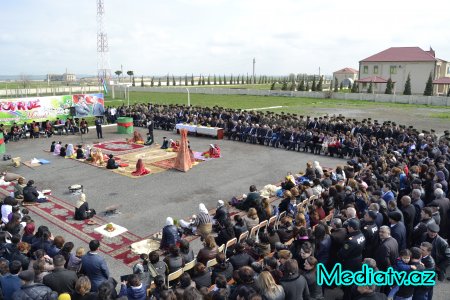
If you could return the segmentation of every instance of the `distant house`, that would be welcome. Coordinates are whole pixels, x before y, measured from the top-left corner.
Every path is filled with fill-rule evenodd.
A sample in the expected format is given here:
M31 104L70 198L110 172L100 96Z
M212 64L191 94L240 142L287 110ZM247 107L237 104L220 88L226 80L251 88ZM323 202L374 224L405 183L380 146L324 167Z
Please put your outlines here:
M338 87L342 82L343 87L348 87L352 85L354 81L358 79L358 70L351 68L347 67L340 70L333 72L333 80L337 80L338 84Z
M394 92L401 94L404 89L405 83L409 73L411 80L411 90L413 94L423 94L430 72L435 83L434 86L434 94L445 94L448 88L447 79L441 79L446 77L450 77L450 64L446 61L435 57L435 52L431 47L428 52L418 47L392 47L383 51L364 59L359 62L359 85L360 91L366 91L372 82L373 93L384 93L386 86L386 82L390 77L394 83Z
M75 74L67 73L63 73L65 74L47 74L47 80L50 81L58 81L71 82L75 82L77 79Z

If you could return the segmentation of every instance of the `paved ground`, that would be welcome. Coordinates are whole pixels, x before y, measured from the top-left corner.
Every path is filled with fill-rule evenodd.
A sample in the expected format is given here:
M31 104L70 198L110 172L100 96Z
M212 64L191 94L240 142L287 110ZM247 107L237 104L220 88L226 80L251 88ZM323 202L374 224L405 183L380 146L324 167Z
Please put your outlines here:
M18 173L29 179L34 179L39 189L51 189L53 195L75 204L76 199L69 193L67 187L73 184L82 184L91 207L99 211L112 204L122 204L121 210L122 214L111 217L111 221L125 227L134 234L142 237L147 236L161 229L167 216L171 216L176 219L189 216L197 212L199 203L203 201L209 209L214 207L218 199L229 200L233 196L248 192L248 187L255 183L259 189L266 184L280 181L288 171L297 172L304 169L307 161L319 160L323 166L333 167L346 161L322 156L317 156L224 140L218 142L222 150L222 158L202 163L186 173L171 170L138 179L134 179L74 161L53 156L42 150L50 148L50 144L53 140L76 144L81 142L80 136L55 136L49 139L25 140L6 144L8 155L21 157L24 161L34 157L52 160L51 164L32 169L25 166L15 169L7 166L9 162L0 162L0 169L10 168L12 172ZM127 266L106 256L112 275L116 278L131 271ZM206 151L209 144L216 141L208 138L190 137L192 148L197 151ZM76 246L88 246L83 242L60 228L50 227L54 235L60 234L74 242ZM105 140L121 138L126 136L115 134L116 127L104 128ZM161 142L164 135L170 138L177 138L177 134L155 130L155 140ZM95 129L84 138L84 142L92 144L98 141L95 137ZM444 289L439 289L438 293L450 292L450 285L446 284ZM33 216L38 225L44 222L37 216ZM200 243L196 242L193 248L200 248ZM435 299L449 299L445 298L436 297Z

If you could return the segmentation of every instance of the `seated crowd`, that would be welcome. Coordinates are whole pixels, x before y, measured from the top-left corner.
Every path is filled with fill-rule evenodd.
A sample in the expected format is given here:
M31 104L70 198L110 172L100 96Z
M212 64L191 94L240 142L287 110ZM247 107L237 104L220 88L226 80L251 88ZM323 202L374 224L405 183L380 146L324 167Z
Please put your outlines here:
M145 299L149 296L155 299L278 300L324 299L325 292L335 286L318 286L316 276L319 262L329 270L338 262L344 270L359 271L363 264L372 269L385 271L390 267L400 271L435 271L437 280L445 280L450 262L450 249L447 242L450 232L450 216L449 183L450 155L448 148L448 134L439 139L427 132L423 133L388 122L382 125L370 120L359 122L341 117L326 117L316 120L303 120L294 115L281 115L214 109L151 105L133 107L142 119L148 114L158 128L170 129L171 120L204 124L224 126L230 139L266 144L266 136L233 130L235 124L258 129L264 127L279 132L274 141L270 138L269 144L295 150L304 144L291 144L292 133L330 136L340 143L338 150L326 147L329 154L352 157L347 166L329 170L322 168L318 162L308 163L305 170L296 174L288 173L281 185L279 205L273 205L276 197L264 197L253 184L244 199L234 199L230 202L239 212L220 199L215 214L211 215L202 203L199 207L199 213L189 221L168 219L162 231L161 250L141 255L141 262L133 266L133 274L125 277L116 291L116 280L110 278L107 264L99 252L100 243L96 240L90 241L88 253L82 247L73 252L74 244L60 236L53 237L48 227L35 225L25 209L21 211L13 197L5 198L2 205L3 230L0 234L0 290L4 299L48 299L58 297L62 299ZM433 286L389 285L381 286L342 287L345 299L433 299ZM185 238L188 233L202 237L203 248L195 255ZM85 215L90 211L83 196L76 205ZM307 148L317 153L316 143L306 142ZM319 153L325 151L322 141Z

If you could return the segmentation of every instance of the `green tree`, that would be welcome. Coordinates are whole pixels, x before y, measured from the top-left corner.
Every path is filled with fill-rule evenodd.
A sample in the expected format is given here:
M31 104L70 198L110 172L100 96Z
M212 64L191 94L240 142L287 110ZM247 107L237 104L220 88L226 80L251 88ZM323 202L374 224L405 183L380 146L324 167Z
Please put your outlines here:
M214 73L213 80L213 84L216 85L217 85L216 75Z
M130 76L130 83L132 80L132 76L134 76L134 72L132 71L127 71L127 75Z
M447 93L447 97L450 97L450 88L449 88Z
M370 82L367 92L367 93L371 93L369 94L373 93L373 87L372 82Z
M358 93L359 91L359 87L357 82L355 81L352 86L351 91L351 93Z
M274 81L271 85L270 90L275 90L275 86L276 84Z
M335 78L334 83L334 92L338 92L339 82L338 84L338 80L339 79Z
M170 84L169 74L167 74L166 79L166 86L169 86Z
M202 81L202 76L200 73L200 76L198 80L198 85L201 85Z
M142 75L141 78L141 87L144 87L144 80Z
M134 88L135 84L135 78L133 75L132 80L132 85Z
M185 79L184 77L185 81L184 79L185 83L185 86L188 86L188 78L186 73L185 75Z
M210 76L211 75L208 75L207 80L207 84L210 85L211 85Z
M176 81L174 75L172 75L172 85L175 86L176 86Z
M158 78L158 85L160 88L161 84L161 78Z
M317 91L322 91L323 89L323 76L324 75L320 76L319 81L316 88Z
M222 85L222 79L221 75L219 75L218 80L219 85Z
M315 76L314 76L311 88L311 91L316 91L316 80Z
M247 73L246 78L246 84L249 84L249 78Z
M231 73L230 80L230 84L231 86L234 82L233 79L233 75Z
M303 79L301 79L300 82L298 89L300 91L305 91L305 80Z
M411 92L411 83L410 74L408 74L407 80L406 80L403 93L405 95L409 95L413 94Z
M310 89L309 85L309 81L307 81L305 89L305 91L309 91Z
M236 80L236 84L239 84L240 82L240 76L239 74Z
M284 81L282 86L281 90L286 91L288 90L287 81Z
M385 94L393 94L393 83L391 77L390 77L387 82L386 85Z
M296 84L294 80L291 84L289 89L291 90L289 91L296 91Z
M194 86L195 81L194 83L194 77L192 73L191 78L191 86Z
M151 78L150 86L153 87L154 87L154 77Z
M339 88L342 92L343 89L343 82L341 82Z
M205 85L205 78L206 77L202 76L202 85Z
M428 80L426 84L426 86L424 91L424 95L427 96L432 96L433 94L433 89L432 78L432 74L430 73Z
M115 73L119 81L120 81L120 76L122 73L122 71L121 70L117 70L116 72L115 70Z

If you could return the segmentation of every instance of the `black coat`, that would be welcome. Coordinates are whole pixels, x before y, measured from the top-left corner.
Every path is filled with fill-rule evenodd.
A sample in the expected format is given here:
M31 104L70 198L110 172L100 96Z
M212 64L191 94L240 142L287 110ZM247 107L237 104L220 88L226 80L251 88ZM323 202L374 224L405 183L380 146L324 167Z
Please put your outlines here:
M53 272L43 277L43 283L54 291L58 292L58 294L67 293L71 294L75 292L75 284L78 278L78 277L75 271L67 270L63 268L61 269L54 269Z
M402 207L402 211L404 218L407 237L407 242L408 240L407 246L411 245L412 241L412 233L414 229L414 222L416 211L415 207L411 204L406 207Z
M28 186L28 185L23 188L24 202L36 202L38 199L39 194L34 186Z
M381 242L380 240L380 244L376 250L374 254L374 258L377 264L377 267L381 270L386 272L387 268L394 265L395 261L399 255L399 252L397 240L392 237L390 237Z
M223 224L226 219L228 219L228 211L226 207L224 206L222 206L217 209L215 214L213 218L220 224Z
M406 234L406 229L404 224L401 221L396 224L396 225L391 227L391 236L395 239L396 239L398 243L398 247L399 251L400 251L407 248L406 239L407 235Z
M282 278L280 283L284 290L285 294L285 300L298 300L309 299L310 297L309 289L305 277L301 275L295 275L292 277Z
M250 266L255 260L248 254L244 252L245 253L241 253L233 255L229 260L233 267L233 269L238 270L240 267L245 266Z
M227 281L231 279L234 271L233 267L231 263L227 261L223 264L218 264L213 267L212 272L212 282L214 282L218 275L224 275Z
M37 283L32 283L34 284L30 284L24 285L18 290L14 293L12 298L16 300L38 300L51 299L50 295L53 293L55 295L55 299L57 297L56 293L52 292L51 288L50 288L43 284Z

